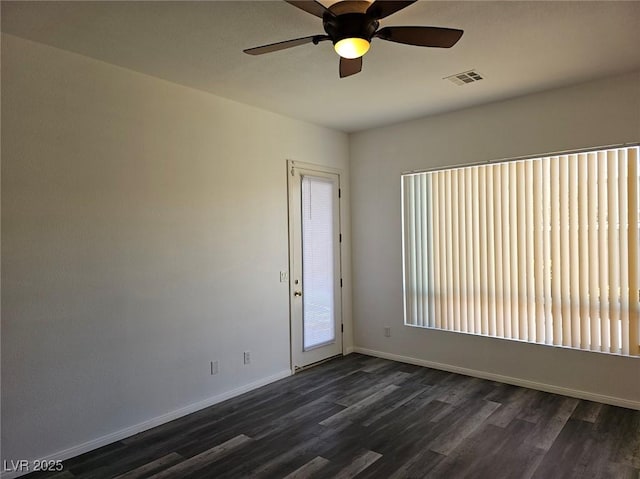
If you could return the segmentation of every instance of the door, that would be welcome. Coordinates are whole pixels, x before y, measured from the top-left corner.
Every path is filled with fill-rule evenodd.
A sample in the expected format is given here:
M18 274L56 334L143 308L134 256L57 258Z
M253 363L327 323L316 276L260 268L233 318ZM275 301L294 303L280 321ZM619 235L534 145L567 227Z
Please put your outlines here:
M339 208L340 194L338 173L307 165L303 167L293 162L288 163L289 199L290 257L291 344L292 370L296 370L342 353L341 265L340 258L340 221Z

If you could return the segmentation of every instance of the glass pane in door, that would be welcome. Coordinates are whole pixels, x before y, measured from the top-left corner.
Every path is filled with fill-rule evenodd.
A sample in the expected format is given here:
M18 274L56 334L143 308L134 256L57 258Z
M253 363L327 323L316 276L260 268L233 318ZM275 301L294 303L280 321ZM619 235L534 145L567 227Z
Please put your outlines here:
M335 239L333 211L336 198L333 181L322 177L302 176L302 249L303 323L303 346L305 351L335 341L334 310L334 257Z

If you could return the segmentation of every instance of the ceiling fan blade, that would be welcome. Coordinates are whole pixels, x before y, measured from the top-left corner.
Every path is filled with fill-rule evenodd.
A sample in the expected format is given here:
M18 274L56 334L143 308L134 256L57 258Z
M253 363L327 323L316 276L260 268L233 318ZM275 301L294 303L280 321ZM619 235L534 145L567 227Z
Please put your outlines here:
M342 78L353 75L360 72L362 69L362 57L354 59L349 59L340 57L340 61L339 68L340 78Z
M252 55L259 55L277 51L309 43L314 43L316 44L320 41L328 40L330 38L325 35L314 35L275 43L251 48L243 50L246 53Z
M368 8L366 13L376 19L381 19L386 17L402 9L403 9L416 2L417 0L402 1L400 0L393 0L389 1L377 0L372 3Z
M464 30L436 27L424 27L400 26L398 27L385 27L376 32L374 36L388 41L412 45L430 47L449 48L456 44L462 35Z
M284 0L288 3L311 14L321 18L326 14L333 16L335 15L332 12L319 2L311 0Z

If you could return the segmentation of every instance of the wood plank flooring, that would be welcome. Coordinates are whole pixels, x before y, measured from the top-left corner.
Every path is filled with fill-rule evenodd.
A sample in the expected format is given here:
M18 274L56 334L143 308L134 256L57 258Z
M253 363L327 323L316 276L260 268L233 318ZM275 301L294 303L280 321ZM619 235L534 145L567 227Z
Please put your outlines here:
M64 472L56 474L30 474L27 478L84 479L117 478L121 479L272 478L300 479L305 478L438 478L521 479L587 478L640 479L640 412L400 363L354 354L332 361L177 420L64 462Z

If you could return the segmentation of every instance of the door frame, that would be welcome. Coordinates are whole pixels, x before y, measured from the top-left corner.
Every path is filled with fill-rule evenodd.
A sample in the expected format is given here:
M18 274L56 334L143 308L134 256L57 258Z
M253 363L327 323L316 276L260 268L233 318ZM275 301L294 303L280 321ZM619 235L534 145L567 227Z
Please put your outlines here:
M342 233L343 229L342 218L342 185L343 171L337 168L291 160L287 162L287 184L288 228L289 284L288 292L289 296L289 325L290 369L293 374L309 367L316 363L297 369L294 364L294 339L293 335L294 307L294 292L296 288L292 275L294 271L294 249L293 212L296 211L292 204L296 199L297 192L293 192L293 184L292 180L294 168L322 174L332 174L338 177L338 206L337 210L339 231L338 254L339 271L338 272L342 287L343 267ZM340 329L335 333L341 335L340 354L344 356L344 313L343 288L339 287L339 294L336 300L340 303L339 323ZM323 362L325 359L318 362Z

